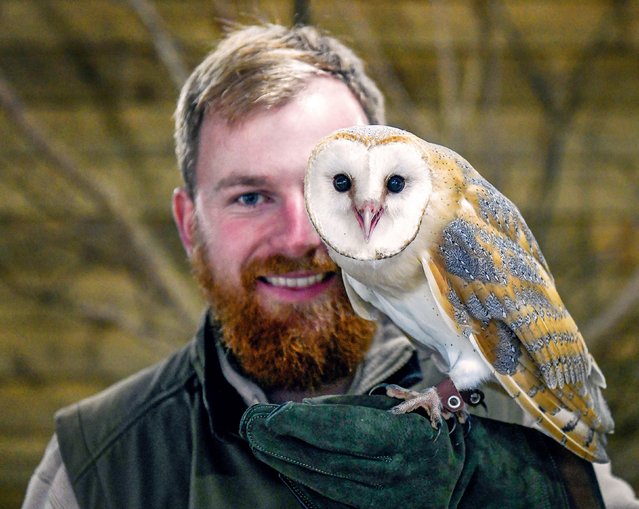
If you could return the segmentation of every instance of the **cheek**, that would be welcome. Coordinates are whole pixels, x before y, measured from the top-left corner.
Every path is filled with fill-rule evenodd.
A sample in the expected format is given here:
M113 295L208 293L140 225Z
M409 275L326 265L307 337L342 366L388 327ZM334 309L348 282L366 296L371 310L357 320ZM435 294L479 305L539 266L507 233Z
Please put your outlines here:
M225 271L239 272L239 268L245 265L256 257L263 256L262 251L266 251L269 235L269 228L260 221L242 219L219 221L208 244L209 253L215 264L223 267Z

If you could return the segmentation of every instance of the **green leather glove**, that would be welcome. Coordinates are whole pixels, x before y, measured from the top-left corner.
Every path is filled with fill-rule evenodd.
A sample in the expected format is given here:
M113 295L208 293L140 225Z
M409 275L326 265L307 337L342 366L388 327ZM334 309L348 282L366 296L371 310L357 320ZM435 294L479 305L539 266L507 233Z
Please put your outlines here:
M428 419L417 413L394 415L387 411L398 402L385 396L331 396L280 405L261 404L250 407L241 419L240 433L248 442L255 456L278 471L304 507L333 509L349 507L368 508L460 508L464 507L535 508L589 507L604 507L591 466L535 430L473 416L469 424L457 424L450 433L445 422L440 431L433 430Z

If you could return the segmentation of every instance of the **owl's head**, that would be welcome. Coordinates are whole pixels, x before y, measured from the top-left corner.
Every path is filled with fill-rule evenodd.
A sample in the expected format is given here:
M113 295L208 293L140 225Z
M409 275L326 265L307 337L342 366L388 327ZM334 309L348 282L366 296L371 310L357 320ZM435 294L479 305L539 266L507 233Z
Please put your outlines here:
M305 178L305 202L310 219L324 242L337 253L358 260L375 260L394 256L406 248L417 235L432 190L431 175L423 154L422 140L407 132L385 126L359 126L337 131L320 141L311 154Z

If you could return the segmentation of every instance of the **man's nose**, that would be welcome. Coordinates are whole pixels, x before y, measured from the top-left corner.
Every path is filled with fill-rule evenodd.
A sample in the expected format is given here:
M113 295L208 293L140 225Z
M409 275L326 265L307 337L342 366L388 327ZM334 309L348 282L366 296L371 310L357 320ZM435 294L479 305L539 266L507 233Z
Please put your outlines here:
M296 193L287 197L283 204L281 212L279 228L273 240L281 254L291 257L299 257L307 254L310 250L315 249L323 245L322 241L311 223L307 214L302 193Z

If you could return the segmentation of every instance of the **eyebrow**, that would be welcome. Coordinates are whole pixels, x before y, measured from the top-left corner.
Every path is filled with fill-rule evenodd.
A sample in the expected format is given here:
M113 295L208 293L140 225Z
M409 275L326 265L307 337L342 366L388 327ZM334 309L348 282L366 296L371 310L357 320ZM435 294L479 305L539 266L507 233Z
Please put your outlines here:
M268 179L264 177L247 176L237 175L231 175L220 180L214 188L216 192L227 188L243 186L248 187L259 187L264 186L268 183Z

